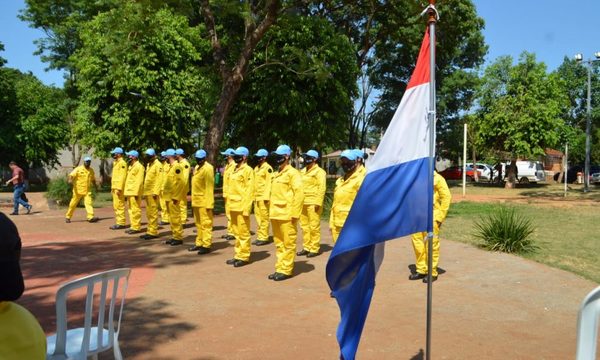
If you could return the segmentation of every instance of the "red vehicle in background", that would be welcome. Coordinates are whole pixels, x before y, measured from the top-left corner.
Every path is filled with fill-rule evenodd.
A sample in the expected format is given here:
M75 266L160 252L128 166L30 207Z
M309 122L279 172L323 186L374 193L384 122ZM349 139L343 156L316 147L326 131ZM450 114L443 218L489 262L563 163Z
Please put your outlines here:
M462 166L454 166L448 168L441 172L438 173L447 180L462 180L462 170L463 170ZM471 167L467 166L466 171L466 181L469 182L474 181L475 175L474 171L476 171ZM481 177L481 171L478 170L478 176Z

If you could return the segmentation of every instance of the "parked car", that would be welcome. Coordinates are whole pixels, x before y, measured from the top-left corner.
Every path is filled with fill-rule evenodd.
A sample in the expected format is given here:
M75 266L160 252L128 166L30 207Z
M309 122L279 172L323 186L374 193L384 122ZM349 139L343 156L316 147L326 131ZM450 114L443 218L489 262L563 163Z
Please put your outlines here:
M481 179L489 181L494 173L493 167L490 165L482 163L477 163L476 166L479 172L480 176ZM466 164L468 168L472 168L473 167L473 163L466 163Z
M541 162L537 161L516 161L517 169L518 183L525 183L534 182L532 183L542 182L546 180L546 175Z
M595 184L600 185L600 172L595 172L597 173L592 173L591 176L590 183L591 183Z
M568 167L567 175L566 177L568 183L573 183L577 181L577 173L584 173L584 165L580 164L579 165L575 165ZM600 165L590 165L590 183L600 183ZM560 177L560 172L557 172L554 176L554 181L558 181L559 175ZM564 184L564 176L562 181ZM593 175L597 175L596 177Z
M462 176L463 166L454 166L448 168L441 172L438 173L447 180L462 180ZM466 181L474 181L474 169L471 167L467 167L466 176ZM482 172L478 172L480 177Z

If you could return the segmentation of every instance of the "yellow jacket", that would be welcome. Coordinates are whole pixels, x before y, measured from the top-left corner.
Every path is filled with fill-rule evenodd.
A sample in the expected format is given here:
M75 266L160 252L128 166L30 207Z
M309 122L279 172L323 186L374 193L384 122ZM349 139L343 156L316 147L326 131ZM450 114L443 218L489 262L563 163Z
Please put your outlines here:
M214 209L214 167L206 161L202 166L196 165L191 182L191 195L192 193L191 201L192 207L200 207L210 209Z
M183 169L178 162L174 162L169 168L166 174L165 179L163 190L163 196L166 201L171 201L175 200L179 201L186 200L187 192L183 176Z
M364 165L360 164L360 166L359 164L356 171L359 172L360 175L364 177L363 178L366 176L367 170L366 172L366 167Z
M189 189L190 176L191 166L188 160L184 158L180 160L178 160L181 165L183 169L183 177L186 185L186 189Z
M242 212L244 216L249 216L251 211L253 200L254 202L254 171L245 163L237 167L237 166L230 172L229 181L228 204L230 211L235 211Z
M299 218L302 211L304 197L304 193L302 187L302 177L299 171L294 168L290 165L286 165L284 169L278 172L273 175L269 211L269 218L277 220L291 220L291 218Z
M271 186L272 174L273 170L271 166L265 161L259 167L258 165L254 168L255 180L255 200L260 201L268 201L270 198Z
M304 194L304 205L313 205L322 206L326 188L326 172L316 164L308 171L306 167L301 170Z
M123 191L125 186L125 181L127 176L128 166L126 161L121 157L116 160L113 163L111 178L111 190L119 190Z
M142 196L143 192L144 174L145 170L143 166L139 161L135 161L135 163L128 168L127 176L126 181L124 193L125 196Z
M158 159L154 159L152 162L146 165L145 177L144 182L143 191L143 195L146 196L160 195L162 189L163 175L163 166Z
M233 160L229 161L225 167L223 175L223 197L227 199L229 192L229 179L232 171L234 170L236 166L235 162Z
M73 193L80 195L87 195L91 190L91 186L95 180L95 175L94 171L91 167L87 169L84 165L80 165L73 169L73 170L69 175L69 177L72 181Z
M344 224L360 187L364 179L364 173L357 168L352 175L346 180L342 177L337 179L332 206L330 213L330 217L329 224L332 229L335 226L342 227Z
M450 206L451 200L451 194L446 182L444 178L436 172L434 172L434 202L433 206L434 214L434 221L441 223L445 220Z
M165 162L161 162L162 170L161 176L160 179L160 184L161 196L162 196L166 179L166 175L168 172L171 166L169 162L167 161L163 161Z

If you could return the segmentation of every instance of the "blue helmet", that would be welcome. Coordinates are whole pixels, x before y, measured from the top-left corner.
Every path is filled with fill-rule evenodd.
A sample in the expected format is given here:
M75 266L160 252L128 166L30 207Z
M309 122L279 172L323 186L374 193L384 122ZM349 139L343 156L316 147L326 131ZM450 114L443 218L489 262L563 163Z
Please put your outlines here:
M83 160L85 161L83 162L91 162L91 160L92 160L90 156L85 156Z
M356 155L357 158L362 158L360 159L364 158L364 152L362 150L358 149L354 149L350 150L353 151Z
M249 155L249 151L246 147L242 146L240 146L234 151L234 155L243 156L247 156Z
M134 150L131 150L126 153L127 156L132 156L138 158L139 156L139 155L138 151Z
M178 155L184 155L185 153L183 149L179 148L175 150L175 154Z
M109 153L114 154L123 154L124 152L124 150L120 147L116 147Z
M346 149L348 150L344 150L340 155L340 158L344 157L348 159L348 160L355 161L357 158L357 154L352 150Z
M319 158L319 155L317 151L312 149L310 150L309 150L305 153L302 155L308 156L314 158Z
M165 156L175 156L176 154L175 150L171 148L165 151Z
M207 154L205 150L201 149L195 152L195 158L199 159L203 159L206 158Z
M278 146L274 153L278 155L291 155L291 148L287 145L281 145L279 146Z
M156 154L155 150L152 148L150 148L145 151L145 153L146 155L151 156L155 156Z
M223 155L228 156L233 156L235 152L234 149L230 148L228 148L224 151L220 153Z
M268 155L268 151L265 149L259 149L255 155L255 156L260 157L267 157Z

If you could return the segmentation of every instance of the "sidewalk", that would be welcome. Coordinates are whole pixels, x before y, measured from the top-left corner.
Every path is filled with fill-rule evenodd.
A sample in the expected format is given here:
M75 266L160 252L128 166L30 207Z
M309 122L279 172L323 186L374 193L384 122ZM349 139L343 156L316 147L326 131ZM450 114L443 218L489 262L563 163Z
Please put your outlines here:
M213 253L202 257L187 251L194 238L192 221L187 223L185 246L173 248L163 244L169 229L161 229L162 240L142 241L138 237L107 229L113 222L111 208L96 209L101 222L93 224L85 222L84 209L78 209L71 224L64 224L64 210L50 210L13 218L19 229L23 240L22 264L27 290L19 302L32 311L47 333L54 332L54 293L59 283L94 272L119 267L133 267L120 340L126 359L337 359L338 352L335 334L339 313L335 299L331 299L325 279L325 265L331 249L331 239L323 222L323 255L315 258L297 257L294 278L281 282L268 281L267 275L273 272L275 260L274 245L254 247L250 266L234 268L224 262L233 256L233 243L221 239L225 223L224 215L215 217ZM578 307L584 295L598 285L572 274L510 255L486 252L467 245L442 240L440 266L447 271L434 284L432 359L566 359L574 357ZM361 359L419 359L425 343L426 284L408 280L408 265L415 262L409 238L389 242L357 357Z

